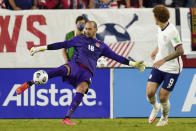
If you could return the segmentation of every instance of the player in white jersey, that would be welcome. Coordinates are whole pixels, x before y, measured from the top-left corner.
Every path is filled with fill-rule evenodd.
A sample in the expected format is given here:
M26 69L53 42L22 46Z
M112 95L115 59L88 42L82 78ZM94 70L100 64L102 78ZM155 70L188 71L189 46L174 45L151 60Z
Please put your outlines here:
M154 51L152 52L151 57L154 61L152 71L149 77L146 90L147 100L152 104L153 108L153 109L149 117L149 123L153 123L154 122L159 111L161 109L162 114L160 119L156 126L163 126L167 125L168 121L168 115L170 110L170 106L169 97L170 93L173 89L176 82L181 71L183 66L182 63L181 55L183 55L184 51L182 45L179 34L176 28L173 24L169 23L168 20L170 16L168 9L164 6L163 5L159 5L154 7L153 11L156 24L159 26L158 33L158 44ZM159 93L160 105L157 101L156 94L157 88L163 83Z

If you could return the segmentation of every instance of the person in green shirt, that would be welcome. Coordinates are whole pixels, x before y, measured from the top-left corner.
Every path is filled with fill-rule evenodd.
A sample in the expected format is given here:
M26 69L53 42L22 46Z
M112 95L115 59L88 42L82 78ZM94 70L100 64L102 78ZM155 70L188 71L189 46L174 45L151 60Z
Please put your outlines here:
M76 29L67 33L66 36L65 41L66 39L66 41L71 39L76 36L82 34L84 34L84 27L87 20L84 16L78 16L76 19L75 25L76 23ZM74 51L74 47L70 47L72 48L64 49L63 50L63 56L66 63L71 60L72 56L73 58Z

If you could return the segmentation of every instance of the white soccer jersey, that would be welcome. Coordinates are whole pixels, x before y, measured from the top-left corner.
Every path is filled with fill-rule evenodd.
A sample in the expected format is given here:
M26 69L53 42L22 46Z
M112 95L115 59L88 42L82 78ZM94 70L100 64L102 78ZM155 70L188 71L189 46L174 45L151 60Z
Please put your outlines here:
M176 28L173 24L169 23L162 31L160 27L158 30L158 52L155 58L155 62L162 59L167 56L174 52L177 46L181 45L182 43L180 39L180 37L177 29ZM161 66L160 66L159 70L170 73L178 74L179 73L182 71L183 64L182 61L181 56L180 56L176 58L166 62Z

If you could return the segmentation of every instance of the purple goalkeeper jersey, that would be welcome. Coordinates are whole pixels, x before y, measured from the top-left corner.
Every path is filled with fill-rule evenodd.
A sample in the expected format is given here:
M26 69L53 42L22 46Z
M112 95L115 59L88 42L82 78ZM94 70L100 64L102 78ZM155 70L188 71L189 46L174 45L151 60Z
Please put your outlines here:
M48 46L48 50L54 50L63 48L67 48L74 47L74 55L71 60L70 62L79 63L80 63L86 66L93 75L96 69L97 61L101 56L105 56L114 60L115 60L120 63L128 65L129 64L129 60L119 55L114 52L103 42L95 38L88 38L84 35L79 35L75 37L68 41L60 42L49 45Z

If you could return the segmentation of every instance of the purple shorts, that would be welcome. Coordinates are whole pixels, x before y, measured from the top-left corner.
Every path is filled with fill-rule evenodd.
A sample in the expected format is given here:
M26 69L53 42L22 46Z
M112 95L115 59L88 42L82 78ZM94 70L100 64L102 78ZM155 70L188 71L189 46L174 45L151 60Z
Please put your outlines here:
M77 63L69 62L68 64L70 67L71 71L69 76L67 77L65 77L63 78L64 82L68 83L74 86L75 87L77 87L78 84L85 81L90 85L91 83L91 79L93 75L93 74L86 69L81 66Z
M161 84L163 82L162 88L167 89L165 90L171 91L173 90L178 78L179 74L174 74L161 71L157 69L153 68L149 77L148 81L153 82L157 82L155 83Z

